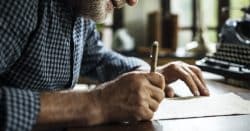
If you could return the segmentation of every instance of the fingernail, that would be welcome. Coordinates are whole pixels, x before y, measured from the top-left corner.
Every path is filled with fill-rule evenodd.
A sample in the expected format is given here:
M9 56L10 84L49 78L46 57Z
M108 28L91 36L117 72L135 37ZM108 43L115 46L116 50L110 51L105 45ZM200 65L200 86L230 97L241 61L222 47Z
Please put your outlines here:
M167 96L170 98L173 98L175 94L174 92L167 92Z
M204 92L206 95L210 95L210 94L209 90L205 89L204 88Z
M196 96L200 96L200 92L199 91L195 91L194 94Z

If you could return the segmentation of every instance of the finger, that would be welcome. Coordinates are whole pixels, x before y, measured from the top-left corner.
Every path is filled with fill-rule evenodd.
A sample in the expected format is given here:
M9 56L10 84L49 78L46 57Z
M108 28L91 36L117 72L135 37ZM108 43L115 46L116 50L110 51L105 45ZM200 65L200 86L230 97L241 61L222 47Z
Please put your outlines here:
M151 120L154 114L154 111L150 110L152 109L146 108L145 109L145 113L143 115L143 120Z
M172 88L168 86L166 86L165 91L166 97L173 98L175 94L173 88Z
M204 96L204 95L207 96L207 92L206 88L202 83L196 74L190 69L186 66L183 66L184 70L186 70L190 75L198 88L199 92L200 92L200 94Z
M160 102L164 99L165 95L164 91L159 88L155 86L148 86L147 90L148 89L149 89L149 93L150 97L154 99L158 102Z
M158 102L154 99L149 99L148 101L150 110L154 112L158 109L159 103L160 102Z
M199 77L199 78L204 86L207 87L203 76L201 71L198 67L190 65L187 66Z
M135 108L134 112L135 110L135 119L139 121L144 120L149 120L153 117L154 111L151 110L149 104L145 102L145 105L138 108Z
M198 89L193 79L187 71L182 68L180 68L176 71L178 71L179 78L186 83L189 88L191 91L195 96L199 96L200 94Z
M159 73L150 72L152 73L149 73L145 74L146 79L153 85L156 86L161 89L164 90L165 86L165 79L163 75Z
M207 87L202 75L200 71L199 75L197 71L196 73L195 70L193 70L193 72L197 74L198 77L203 86L202 93L203 95L208 96L210 95L208 87ZM192 70L192 68L190 69Z
M189 66L185 66L184 69L191 74L193 78L198 86L199 92L200 90L201 95L205 96L209 96L209 91L202 76L200 69L194 66L188 65Z

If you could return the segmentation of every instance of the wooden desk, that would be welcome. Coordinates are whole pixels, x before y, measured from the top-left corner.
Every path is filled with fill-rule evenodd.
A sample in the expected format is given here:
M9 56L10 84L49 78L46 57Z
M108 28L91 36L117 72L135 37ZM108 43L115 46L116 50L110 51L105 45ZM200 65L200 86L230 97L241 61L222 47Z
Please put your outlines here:
M111 124L92 127L67 129L67 131L249 131L250 129L250 115L239 115L235 116L229 116L209 117L197 118L185 119L163 120L143 122L139 122L130 124ZM211 95L217 94L221 94L231 92L233 92L241 96L246 99L250 100L250 90L239 88L229 85L223 83L223 77L222 77L208 73L204 73L204 76L211 93ZM184 87L183 90L186 90L188 92L187 88ZM182 88L177 88L177 93L180 89ZM184 91L179 91L181 93Z

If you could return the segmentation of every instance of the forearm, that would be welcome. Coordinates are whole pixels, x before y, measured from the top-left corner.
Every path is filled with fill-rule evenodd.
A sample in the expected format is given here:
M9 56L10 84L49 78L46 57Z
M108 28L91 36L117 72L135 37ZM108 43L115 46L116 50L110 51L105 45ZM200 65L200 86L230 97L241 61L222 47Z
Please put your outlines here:
M40 111L37 122L38 125L50 124L56 125L77 126L86 126L99 124L104 122L102 115L101 109L97 103L95 99L97 98L94 95L97 93L89 92L84 92L69 91L65 92L41 93L40 102L41 103L40 107Z

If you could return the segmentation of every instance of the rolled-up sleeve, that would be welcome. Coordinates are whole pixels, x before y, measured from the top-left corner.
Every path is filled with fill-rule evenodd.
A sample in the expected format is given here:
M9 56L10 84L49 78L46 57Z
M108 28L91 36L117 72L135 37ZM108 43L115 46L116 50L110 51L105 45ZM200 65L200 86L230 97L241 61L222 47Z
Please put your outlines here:
M0 90L0 96L1 100L0 103L1 123L1 129L5 131L28 131L32 130L32 126L35 124L38 112L39 112L40 101L39 94L38 92L34 92L30 90L19 89L11 87L7 87L3 86Z
M104 82L112 79L123 73L140 68L149 69L149 65L147 63L140 59L133 57L126 57L111 50L104 47L99 35L98 31L96 30L95 23L89 20L85 20L86 25L89 25L87 38L86 40L86 44L84 48L84 52L83 57L81 69L81 75L84 75L101 82Z

